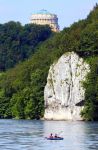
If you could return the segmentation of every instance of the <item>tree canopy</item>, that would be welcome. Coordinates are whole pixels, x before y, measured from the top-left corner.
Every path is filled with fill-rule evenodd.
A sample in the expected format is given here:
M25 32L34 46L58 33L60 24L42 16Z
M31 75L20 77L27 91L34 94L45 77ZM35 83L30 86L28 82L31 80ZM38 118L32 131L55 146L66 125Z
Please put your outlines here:
M9 22L4 24L0 24L0 71L4 71L15 66L18 63L22 61L23 61L31 56L35 51L35 47L39 44L44 41L48 38L50 37L51 31L49 27L47 26L43 26L31 24L27 24L23 26L18 22L15 22L11 21Z

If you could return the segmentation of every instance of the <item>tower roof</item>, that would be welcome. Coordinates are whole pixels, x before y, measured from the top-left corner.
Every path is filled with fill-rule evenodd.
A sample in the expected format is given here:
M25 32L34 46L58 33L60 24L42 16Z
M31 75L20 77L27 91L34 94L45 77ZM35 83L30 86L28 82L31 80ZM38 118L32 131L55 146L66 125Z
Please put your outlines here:
M51 14L51 13L44 9L43 9L39 11L38 10L37 14Z

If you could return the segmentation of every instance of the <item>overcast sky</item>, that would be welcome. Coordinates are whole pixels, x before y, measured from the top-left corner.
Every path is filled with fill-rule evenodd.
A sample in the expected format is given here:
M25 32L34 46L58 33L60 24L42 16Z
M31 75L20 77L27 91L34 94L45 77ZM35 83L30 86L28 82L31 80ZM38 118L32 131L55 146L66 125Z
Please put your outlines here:
M90 11L92 10L96 3L98 3L98 0L0 0L0 23L4 23L12 20L14 21L18 21L22 23L22 24L26 24L29 23L30 17L32 14L42 9L45 9L52 13L54 13L58 15L59 21L60 29L62 29L69 26L74 22L78 21L78 20L86 18Z

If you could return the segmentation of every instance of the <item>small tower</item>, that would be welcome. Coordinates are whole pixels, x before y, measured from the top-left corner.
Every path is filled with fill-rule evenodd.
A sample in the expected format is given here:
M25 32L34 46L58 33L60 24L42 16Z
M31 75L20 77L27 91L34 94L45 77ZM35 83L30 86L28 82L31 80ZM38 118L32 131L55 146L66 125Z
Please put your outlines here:
M49 25L51 27L52 31L57 32L59 32L58 18L57 15L49 13L48 11L43 9L44 10L41 10L38 12L34 14L32 14L30 21L30 23L42 25Z

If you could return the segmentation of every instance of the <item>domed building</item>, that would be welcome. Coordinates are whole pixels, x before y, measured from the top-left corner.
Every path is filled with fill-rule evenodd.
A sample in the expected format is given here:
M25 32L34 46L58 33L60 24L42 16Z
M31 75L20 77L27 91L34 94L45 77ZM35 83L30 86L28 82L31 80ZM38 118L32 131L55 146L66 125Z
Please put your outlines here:
M48 11L43 9L44 10L40 10L38 13L32 14L30 21L30 23L42 25L49 25L54 32L59 32L58 18L57 15L49 13Z

